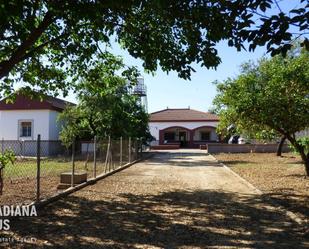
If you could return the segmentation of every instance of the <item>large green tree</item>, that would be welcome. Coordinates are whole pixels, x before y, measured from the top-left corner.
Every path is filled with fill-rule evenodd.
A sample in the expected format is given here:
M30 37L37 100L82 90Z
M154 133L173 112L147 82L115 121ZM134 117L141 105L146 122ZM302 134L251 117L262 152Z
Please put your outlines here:
M30 88L34 87L54 92L60 90L67 92L70 84L76 82L76 78L93 62L102 51L100 47L109 43L112 38L122 45L132 56L143 60L145 69L154 71L159 64L164 71L176 70L180 77L187 79L194 70L191 65L194 61L208 68L215 67L221 62L215 45L225 39L229 45L240 50L245 48L243 44L248 44L249 50L254 50L256 46L262 46L267 45L267 50L273 54L286 52L290 47L290 41L297 37L308 34L309 11L308 0L296 0L295 7L283 11L280 7L280 2L276 0L233 0L229 1L217 0L112 0L75 1L61 0L2 0L0 4L0 70L1 90L8 94L12 91L15 83L21 81ZM309 49L309 40L305 38L303 44Z
M148 127L148 114L132 90L134 86L137 82L138 72L134 67L126 67L120 58L114 56L106 53L95 65L84 72L80 82L77 84L77 91L79 103L77 106L67 108L60 116L60 121L64 124L60 136L63 142L68 146L72 142L73 138L105 137L110 136L113 138L125 137L150 138Z
M245 131L261 133L264 130L267 134L271 131L287 138L290 142L300 154L305 166L307 175L309 176L309 155L308 148L300 141L298 140L294 134L309 127L309 53L297 47L290 52L286 58L278 55L270 59L264 58L257 63L259 64L248 63L243 66L241 74L234 79L229 79L217 85L218 94L213 102L219 111L221 125L235 124L239 131Z

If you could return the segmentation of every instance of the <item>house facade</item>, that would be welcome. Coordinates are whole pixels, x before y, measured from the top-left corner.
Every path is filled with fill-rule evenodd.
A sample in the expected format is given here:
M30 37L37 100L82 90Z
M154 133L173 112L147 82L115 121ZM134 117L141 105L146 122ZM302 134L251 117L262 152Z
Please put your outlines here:
M149 126L151 134L155 139L150 145L178 144L182 147L187 148L196 148L203 144L214 142L218 142L219 139L216 130L219 120L217 115L206 112L199 111L188 108L184 109L171 109L167 108L167 109L155 112L150 114L150 119Z
M58 116L65 108L68 104L73 106L73 104L63 100L49 96L45 96L43 101L36 99L32 99L26 96L17 93L14 103L7 103L6 99L0 100L0 138L2 149L9 147L14 150L17 154L21 153L27 155L35 154L34 151L35 146L34 141L36 141L39 134L41 135L41 139L46 145L45 154L51 154L52 147L57 148L59 143L59 134L62 126L57 121Z

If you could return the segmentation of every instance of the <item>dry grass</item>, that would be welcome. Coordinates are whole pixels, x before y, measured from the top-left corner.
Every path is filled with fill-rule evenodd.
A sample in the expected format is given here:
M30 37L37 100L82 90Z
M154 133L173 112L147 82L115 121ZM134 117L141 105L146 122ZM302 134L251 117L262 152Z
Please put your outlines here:
M274 154L268 153L253 153L249 154L247 153L231 154L223 153L215 155L217 159L233 169L237 173L264 192L266 196L276 200L279 204L292 211L297 213L304 219L308 219L309 215L309 178L305 178L305 170L299 156L291 153L285 153L282 157L278 157Z

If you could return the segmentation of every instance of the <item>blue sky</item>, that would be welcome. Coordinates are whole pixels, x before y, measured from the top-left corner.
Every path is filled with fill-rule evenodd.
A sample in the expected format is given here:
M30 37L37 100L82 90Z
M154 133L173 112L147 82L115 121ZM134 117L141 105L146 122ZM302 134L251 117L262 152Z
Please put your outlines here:
M240 65L249 60L256 60L264 55L265 55L266 50L263 46L258 48L253 52L247 52L245 51L237 52L235 48L228 47L227 42L222 42L217 45L219 56L221 57L222 63L218 66L216 70L209 70L193 64L196 71L197 72L192 74L191 81L188 81L178 78L177 73L171 72L168 74L159 69L154 75L144 72L141 60L132 58L126 51L121 49L117 43L113 43L110 51L117 55L121 55L127 65L134 65L138 67L148 88L148 108L149 112L158 111L167 107L172 108L186 108L190 105L190 108L203 111L207 111L211 106L212 101L216 93L216 87L211 83L216 80L220 81L230 77L234 77L239 73ZM282 10L284 11L292 8L299 4L299 0L281 0L283 1L278 1ZM267 14L273 14L279 11L276 6ZM66 99L74 101L74 96L70 95Z
M216 80L223 80L237 75L241 64L246 61L251 60L255 60L264 55L266 50L263 48L258 48L254 53L244 52L237 52L235 48L228 47L227 43L223 42L218 45L219 56L222 58L222 62L217 68L217 70L209 70L193 63L196 72L192 74L191 81L182 79L178 77L176 72L169 72L168 74L159 69L154 75L148 74L143 70L142 61L132 57L125 51L120 48L118 44L112 44L112 50L114 54L123 56L125 63L129 65L134 65L138 67L141 72L148 89L148 108L149 112L158 111L167 107L172 108L186 108L190 105L190 108L203 111L207 111L211 105L213 99L216 94L216 87L211 83Z
M121 49L117 43L112 43L112 47L109 49L113 54L122 56L125 63L127 65L137 66L140 71L145 83L147 87L148 111L151 113L166 108L186 108L188 107L202 111L208 111L216 94L216 86L212 83L216 80L220 81L238 75L241 64L249 60L256 60L264 55L265 55L266 49L261 47L256 49L254 53L245 51L239 52L234 48L228 47L227 42L222 42L217 46L219 55L222 61L216 70L210 70L193 63L193 67L197 71L191 75L191 80L184 80L178 77L177 73L172 71L167 74L167 73L159 69L153 74L149 74L144 71L142 64L142 60L133 58L126 50ZM77 102L74 95L70 93L69 97L64 98L69 101Z

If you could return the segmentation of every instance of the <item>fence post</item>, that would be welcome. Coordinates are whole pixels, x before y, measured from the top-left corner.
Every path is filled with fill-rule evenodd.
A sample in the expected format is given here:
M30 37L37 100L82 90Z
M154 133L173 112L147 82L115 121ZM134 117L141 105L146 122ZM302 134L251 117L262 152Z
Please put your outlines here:
M139 159L138 158L139 148L139 140L140 139L136 138L135 147L136 145L135 152L135 160Z
M74 187L74 183L75 167L75 138L73 139L72 148L72 167L71 182L71 187Z
M110 154L109 156L110 150L110 139L111 139L109 135L108 140L108 142L106 155L105 162L105 169L104 171L106 174L107 170L107 166L109 158Z
M1 151L3 155L4 152L4 138L2 138L2 142Z
M144 139L140 138L139 149L140 147L140 153L139 158L142 158L143 152L143 140Z
M113 169L114 165L113 167L113 161L112 157L113 155L112 150L113 142L110 138L110 148L109 161L108 166L109 164L109 172Z
M123 161L122 156L122 137L120 137L120 162L119 163L121 168L122 164L122 159Z
M24 158L25 154L25 142L26 141L22 140L22 155Z
M96 136L94 136L94 143L93 147L94 153L94 165L93 166L94 174L93 175L95 179L96 177Z
M38 202L40 198L40 173L41 157L40 153L41 147L41 135L39 134L37 138L37 168L36 185L36 201Z
M129 137L128 147L128 151L129 163L131 163L131 137Z

